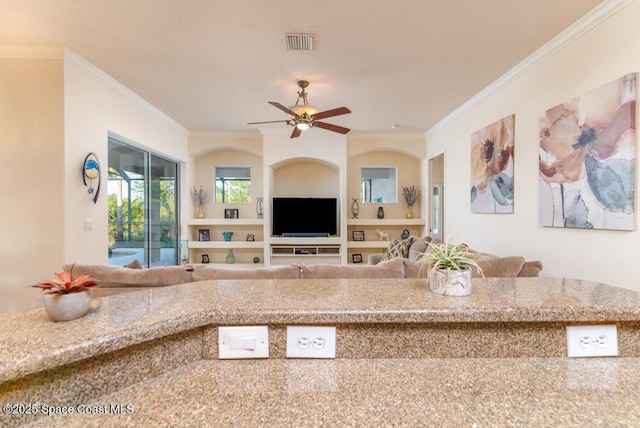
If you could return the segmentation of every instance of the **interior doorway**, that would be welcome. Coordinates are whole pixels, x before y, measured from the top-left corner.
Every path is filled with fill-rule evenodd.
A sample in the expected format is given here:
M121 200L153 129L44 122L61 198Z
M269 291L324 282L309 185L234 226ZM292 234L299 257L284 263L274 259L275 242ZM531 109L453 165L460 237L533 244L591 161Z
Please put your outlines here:
M429 187L430 191L429 198L429 205L430 219L429 228L430 236L435 239L443 240L444 232L444 184L444 153L438 156L429 160Z

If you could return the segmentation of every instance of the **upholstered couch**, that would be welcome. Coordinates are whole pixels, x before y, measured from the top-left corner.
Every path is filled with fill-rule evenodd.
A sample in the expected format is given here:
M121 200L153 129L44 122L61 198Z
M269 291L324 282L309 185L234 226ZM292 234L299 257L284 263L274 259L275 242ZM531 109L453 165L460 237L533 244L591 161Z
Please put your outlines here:
M469 252L474 253L474 258L482 270L485 277L534 277L538 276L542 269L542 263L539 261L526 261L522 256L513 256L501 257L491 254L469 249ZM429 237L422 238L410 237L409 239L392 241L384 253L372 254L368 256L368 265L375 265L393 258L400 258L404 259L406 277L415 277L423 274L417 261L420 254L430 251L430 245L442 243L438 240L433 240ZM473 276L481 276L478 271L474 269Z
M92 265L74 264L73 276L90 275L98 281L101 286L94 290L94 295L101 296L148 287L159 287L206 280L219 279L229 280L238 279L312 279L335 278L409 278L425 276L425 269L421 270L412 253L412 257L394 257L388 260L376 260L371 256L369 260L372 264L331 265L327 264L294 264L279 266L248 268L238 268L207 264L156 267L147 269L102 265ZM541 262L527 262L521 257L497 257L483 254L478 260L484 272L485 277L537 276L542 269ZM412 250L417 251L421 248L417 244ZM71 268L68 264L65 269Z

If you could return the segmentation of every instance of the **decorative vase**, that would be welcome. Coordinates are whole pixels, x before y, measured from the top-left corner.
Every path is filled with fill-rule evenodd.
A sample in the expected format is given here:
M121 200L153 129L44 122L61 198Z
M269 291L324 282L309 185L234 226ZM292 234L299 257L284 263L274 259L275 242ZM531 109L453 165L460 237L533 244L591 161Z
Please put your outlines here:
M236 262L235 256L233 252L233 249L228 249L228 253L226 257L226 263L228 264L232 264Z
M377 211L377 218L379 219L383 219L384 217L384 210L382 206L380 206Z
M264 216L264 211L263 213L264 205L264 199L263 197L259 197L257 198L256 207L256 211L257 217L258 219L262 219Z
M412 205L408 205L408 208L406 216L407 219L413 219L414 217L414 215L412 209Z
M204 218L204 209L203 205L199 204L197 204L197 210L196 217L199 218Z
M358 199L360 198L352 198L353 200L351 207L352 217L353 215L352 219L357 219L359 214L359 206Z
M254 257L253 258L253 263L258 263L260 262L260 258L256 256Z
M437 294L449 296L465 296L470 295L472 291L471 280L471 270L457 270L440 269L430 271L429 278L429 286L431 291Z
M222 232L222 234L225 242L226 241L231 241L232 237L234 233L235 232L228 231L224 231L226 232Z
M90 306L91 296L89 291L83 291L83 292L63 294L44 294L43 299L45 309L50 317L54 321L66 321L76 319L85 315Z

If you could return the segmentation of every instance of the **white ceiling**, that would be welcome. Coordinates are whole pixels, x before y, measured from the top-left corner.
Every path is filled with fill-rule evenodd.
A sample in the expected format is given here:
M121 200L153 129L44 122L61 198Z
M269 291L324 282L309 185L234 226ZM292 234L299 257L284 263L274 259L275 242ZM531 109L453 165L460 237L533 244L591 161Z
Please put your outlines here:
M190 130L240 131L257 129L246 122L286 119L285 114L266 102L276 101L288 106L297 101L297 79L309 80L309 102L324 110L347 105L353 113L324 120L359 131L389 131L391 124L398 124L396 131L424 132L598 5L602 0L193 0L0 0L0 44L66 45ZM286 51L284 33L315 33L316 50L303 52Z

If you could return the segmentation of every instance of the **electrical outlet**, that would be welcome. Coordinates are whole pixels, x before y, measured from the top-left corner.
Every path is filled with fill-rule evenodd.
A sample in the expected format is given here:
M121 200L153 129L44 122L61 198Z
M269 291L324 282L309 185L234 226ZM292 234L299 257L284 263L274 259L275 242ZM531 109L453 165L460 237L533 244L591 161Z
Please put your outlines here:
M302 326L287 326L286 358L335 358L336 346L336 327Z
M591 325L587 326L566 326L566 334L568 357L593 357L618 356L617 329L616 325Z

